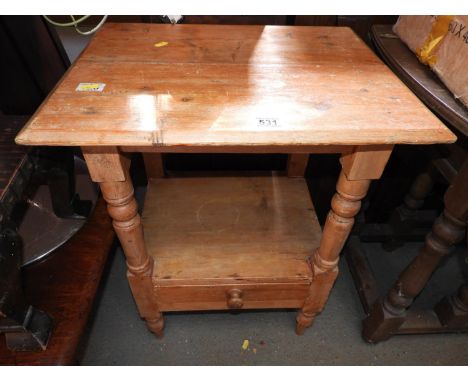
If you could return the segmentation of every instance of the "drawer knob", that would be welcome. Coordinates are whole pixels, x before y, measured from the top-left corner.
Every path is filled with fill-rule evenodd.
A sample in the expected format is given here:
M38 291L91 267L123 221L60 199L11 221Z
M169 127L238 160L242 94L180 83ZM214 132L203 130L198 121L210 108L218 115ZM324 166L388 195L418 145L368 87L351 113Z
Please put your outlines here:
M227 306L231 309L238 309L242 308L243 304L242 295L243 294L241 290L237 289L232 289L227 292Z

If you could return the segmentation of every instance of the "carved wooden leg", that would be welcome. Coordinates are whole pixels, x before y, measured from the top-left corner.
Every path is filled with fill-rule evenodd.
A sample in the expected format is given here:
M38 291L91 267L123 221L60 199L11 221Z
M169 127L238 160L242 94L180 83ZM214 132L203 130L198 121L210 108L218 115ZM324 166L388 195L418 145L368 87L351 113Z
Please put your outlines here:
M463 284L458 290L457 294L443 299L433 308L443 326L456 328L465 326L468 322L468 284Z
M146 174L148 179L153 178L162 178L165 176L164 165L162 154L158 153L142 153L143 157L145 166Z
M291 154L288 156L287 171L287 177L304 177L305 171L308 164L309 154Z
M341 172L337 185L337 191L332 200L332 208L328 215L324 228L320 245L310 260L313 273L313 280L310 288L309 295L297 316L296 334L303 334L306 328L310 326L316 315L323 309L338 273L338 269L337 264L339 260L339 255L349 234L354 223L354 217L360 209L361 204L361 200L366 194L371 180L362 180L352 181L348 180L344 172Z
M145 319L149 329L158 336L162 336L164 324L163 318L156 301L152 280L153 260L147 253L143 235L143 229L138 211L137 203L134 197L134 192L132 183L128 173L128 167L125 163L125 159L120 155L116 149L112 150L108 148L101 149L83 148L84 155L93 180L99 182L103 196L108 205L108 211L113 220L113 225L126 257L128 270L127 277L140 314Z
M432 189L434 185L434 180L430 170L429 169L424 172L418 175L415 180L414 180L408 193L404 198L404 203L401 208L408 214L410 214L415 211L422 207L425 199Z
M395 209L390 217L389 221L393 234L382 245L385 250L392 251L403 245L405 241L404 237L414 232L416 224L423 221L419 210L424 203L424 201L434 186L434 176L432 172L432 167L430 167L418 175L413 182L408 193L405 195L403 203Z
M433 272L437 267L441 259L452 251L453 245L461 241L465 236L465 226L468 215L468 160L444 196L445 210L436 220L431 231L427 236L424 244L417 255L406 269L402 272L397 281L384 299L376 302L372 308L368 317L364 320L363 337L370 342L375 342L387 339L398 330L405 320L406 309L410 306L414 299L422 290Z
M310 287L309 294L297 316L296 333L303 334L306 328L311 325L316 315L322 311L338 273L338 267L339 255L348 237L354 222L354 216L359 212L361 205L361 200L365 197L371 181L380 177L391 153L393 146L368 146L366 147L357 147L342 156L341 161L343 169L337 183L337 191L332 200L331 206L332 208L327 217L324 228L320 245L310 260L313 274L313 280Z

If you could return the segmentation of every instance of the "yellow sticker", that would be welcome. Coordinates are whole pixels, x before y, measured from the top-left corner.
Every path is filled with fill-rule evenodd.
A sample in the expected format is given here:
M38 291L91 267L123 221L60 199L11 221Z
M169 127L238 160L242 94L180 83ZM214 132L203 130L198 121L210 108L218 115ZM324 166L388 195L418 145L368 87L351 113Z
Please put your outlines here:
M106 85L107 84L101 83L79 83L76 89L76 91L80 91L97 92L102 92L104 89Z
M249 345L249 340L244 340L242 346L242 348L244 351L248 349Z
M153 45L158 48L160 47L167 46L169 43L165 41L160 41L162 42L159 42L155 44Z

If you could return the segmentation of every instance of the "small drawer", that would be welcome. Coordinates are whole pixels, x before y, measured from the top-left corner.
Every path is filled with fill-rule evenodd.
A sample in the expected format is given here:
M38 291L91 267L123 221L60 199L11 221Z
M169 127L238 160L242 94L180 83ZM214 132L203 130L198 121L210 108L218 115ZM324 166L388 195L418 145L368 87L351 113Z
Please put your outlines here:
M310 283L265 283L263 284L234 284L212 285L187 285L155 286L155 292L157 296L157 302L161 311L219 310L244 309L285 308L301 308L308 293Z

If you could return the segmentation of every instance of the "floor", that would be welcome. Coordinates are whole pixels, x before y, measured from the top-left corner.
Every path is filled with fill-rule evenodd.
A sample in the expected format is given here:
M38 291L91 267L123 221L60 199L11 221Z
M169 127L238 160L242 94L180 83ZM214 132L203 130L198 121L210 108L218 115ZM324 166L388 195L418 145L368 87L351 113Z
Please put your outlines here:
M324 311L316 320L314 325L302 337L294 334L295 312L290 310L262 311L244 311L238 314L218 312L165 314L166 326L164 338L159 340L152 335L139 317L127 283L124 257L121 249L117 248L110 261L107 276L103 283L94 314L90 321L88 333L82 345L81 365L468 365L468 334L449 334L398 336L377 345L370 345L363 341L360 335L363 312L345 261L340 261L340 274ZM430 306L446 292L452 292L463 279L462 270L467 271L468 256L465 248L459 248L456 255L447 260L436 273L425 291L417 300L417 304ZM415 242L390 253L384 252L378 244L365 244L365 250L372 254L370 258L371 265L380 276L382 291L388 290L397 275L413 257L419 245ZM72 62L88 42L89 38L77 35L72 28L60 28L59 35ZM144 190L138 190L140 201Z

